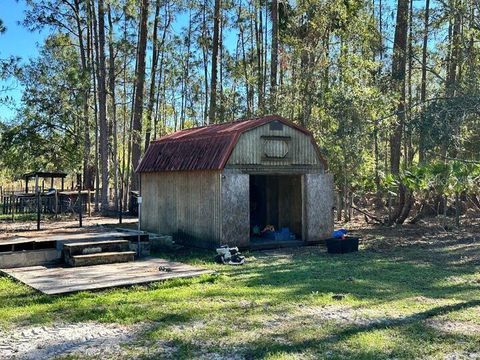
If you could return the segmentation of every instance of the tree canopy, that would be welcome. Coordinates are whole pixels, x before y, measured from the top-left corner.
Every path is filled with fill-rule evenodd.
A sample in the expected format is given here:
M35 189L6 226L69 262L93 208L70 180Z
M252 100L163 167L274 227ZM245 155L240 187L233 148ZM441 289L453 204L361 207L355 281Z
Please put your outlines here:
M105 202L108 188L114 187L117 207L120 187L125 195L138 186L133 171L150 140L179 129L271 113L280 114L311 130L330 164L342 204L348 202L354 193L374 192L380 200L393 193L398 208L392 221L402 222L401 215L429 187L439 193L478 192L480 73L480 42L479 3L473 0L425 1L399 0L395 3L378 0L305 0L294 2L251 0L154 0L28 0L23 26L33 31L45 28L52 30L41 47L40 55L18 68L15 59L1 60L0 76L16 76L25 88L20 108L13 123L0 123L0 165L12 175L28 170L59 168L74 172L83 172L86 186L98 184ZM440 173L447 176L439 187ZM0 20L0 33L6 30Z

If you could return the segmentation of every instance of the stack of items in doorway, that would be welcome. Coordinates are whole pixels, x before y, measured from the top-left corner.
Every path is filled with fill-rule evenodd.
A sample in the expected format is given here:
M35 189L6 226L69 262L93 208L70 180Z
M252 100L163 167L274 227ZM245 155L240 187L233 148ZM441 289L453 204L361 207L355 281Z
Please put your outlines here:
M222 245L221 247L216 249L217 253L215 260L216 262L221 264L238 265L243 265L245 261L245 257L240 254L238 247L229 248L228 245Z
M257 225L252 228L253 236L257 236L263 238L271 240L281 241L296 240L295 234L292 233L288 227L284 227L279 231L275 231L274 225L266 225L261 231L259 226Z

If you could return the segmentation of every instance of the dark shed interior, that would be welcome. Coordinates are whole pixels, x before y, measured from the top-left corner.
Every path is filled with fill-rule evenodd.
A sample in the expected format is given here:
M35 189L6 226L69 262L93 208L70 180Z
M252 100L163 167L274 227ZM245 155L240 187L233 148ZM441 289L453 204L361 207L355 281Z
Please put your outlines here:
M258 230L263 231L267 225L272 225L277 232L284 228L288 228L295 239L302 239L302 204L301 175L250 175L250 225L253 241L269 236L264 232L258 235ZM274 233L269 235L275 237Z

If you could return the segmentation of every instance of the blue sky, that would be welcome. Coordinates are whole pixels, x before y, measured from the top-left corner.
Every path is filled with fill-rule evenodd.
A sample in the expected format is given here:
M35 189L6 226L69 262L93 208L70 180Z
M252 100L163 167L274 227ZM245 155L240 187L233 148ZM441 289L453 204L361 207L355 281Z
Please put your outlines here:
M0 0L0 17L8 30L2 35L0 35L0 58L5 58L11 56L18 56L22 58L22 62L27 61L27 58L38 56L38 48L37 44L42 42L47 32L40 33L36 32L32 33L19 24L23 19L24 15L25 4L24 0ZM17 82L12 80L8 81L0 81L0 88L4 87L13 88L6 94L1 94L2 97L6 95L13 98L15 104L18 105L20 101L22 93L22 89ZM0 105L0 121L5 120L9 120L14 116L14 112L11 106Z
M20 24L24 17L24 11L26 7L25 0L0 0L0 19L2 19L7 30L3 35L0 35L0 58L6 58L10 56L19 56L23 64L30 58L38 56L39 52L39 47L49 32L47 29L41 32L30 32ZM12 79L5 81L0 81L0 89L7 87L9 91L0 93L0 97L7 96L13 98L13 104L0 104L0 121L7 121L12 120L15 115L15 106L19 106L23 91L19 83ZM174 32L179 33L182 27L187 26L188 20L188 12L179 13L173 25ZM224 44L227 48L235 46L235 35L227 31L224 35Z

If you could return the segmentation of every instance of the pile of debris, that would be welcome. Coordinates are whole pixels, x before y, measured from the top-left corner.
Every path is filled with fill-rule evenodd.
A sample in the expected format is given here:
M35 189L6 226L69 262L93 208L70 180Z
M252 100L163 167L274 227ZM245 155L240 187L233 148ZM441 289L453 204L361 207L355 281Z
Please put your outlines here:
M216 249L217 254L215 257L215 261L220 264L239 265L243 265L245 261L245 257L240 253L238 247L229 248L229 245L222 245L221 247Z

